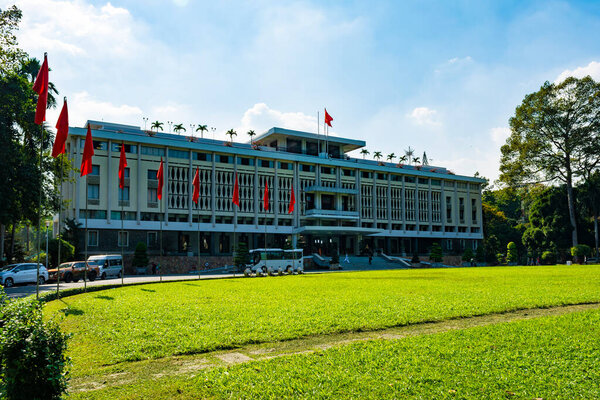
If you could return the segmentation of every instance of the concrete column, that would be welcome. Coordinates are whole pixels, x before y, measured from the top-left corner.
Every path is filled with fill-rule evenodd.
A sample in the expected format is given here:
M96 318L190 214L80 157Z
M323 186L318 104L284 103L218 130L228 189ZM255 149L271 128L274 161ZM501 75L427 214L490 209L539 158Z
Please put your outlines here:
M75 176L75 196L74 194L75 202L75 218L77 222L80 222L80 208L81 186L82 186L81 181L83 180ZM75 141L74 158L76 161L76 165L81 165L81 157L82 157L80 149L82 139L78 136ZM84 194L87 195L87 193Z
M377 201L377 189L376 178L377 174L376 172L372 172L372 203L373 213L372 217L373 221L373 228L377 228L377 212L378 208Z
M470 183L466 183L467 187L467 193L465 203L465 221L467 224L467 233L470 233L470 228L472 225L472 220L471 211L472 209L471 204L470 187Z
M454 187L454 198L453 217L453 221L456 231L454 236L458 236L458 226L460 222L459 217L459 203L457 187L457 181L453 181Z
M254 207L254 223L256 228L258 228L259 222L259 182L258 165L259 159L255 157L254 160L254 183L253 187Z
M401 200L401 210L402 230L405 231L406 229L406 209L405 205L406 201L405 196L405 176L403 176L402 179Z
M234 211L233 219L234 231L236 227L237 229L238 221L238 208L236 205L232 204L233 210ZM235 183L235 179L237 172L237 160L238 156L234 154L233 158L234 164L234 173L233 171L234 185ZM239 183L239 176L238 178L238 185ZM235 233L232 234L235 236ZM235 239L235 238L236 237L232 238Z
M212 159L211 182L211 212L212 210L211 218L211 222L214 229L216 222L216 168L215 153L213 152L211 157ZM211 247L213 242L212 240L215 234L211 233ZM211 250L211 254L215 254L213 251L214 247Z
M107 186L106 190L107 202L107 223L110 224L111 222L112 199L111 195L112 169L112 141L108 139L107 158ZM117 198L118 196L118 188L117 190ZM117 204L118 206L118 199ZM123 218L123 216L120 217Z
M164 191L165 200L164 217L163 215L164 221L164 225L168 226L169 220L168 222L169 210L169 189L170 185L169 184L170 178L169 163L168 146L165 146L165 160L163 164L163 174L165 190Z
M189 226L193 226L192 225L193 195L193 188L192 184L194 171L193 172L192 159L193 153L191 149L189 150L188 175L188 220Z
M441 180L440 205L440 211L442 226L442 231L445 232L446 222L447 218L446 213L446 205L445 184L445 180Z
M274 227L276 231L278 229L279 211L279 188L278 175L277 160L273 160L274 164L274 176L273 187L272 206L274 217Z
M143 174L142 174L141 151L141 144L137 144L137 153L136 174L137 178L136 179L136 221L139 226L141 223L141 212L142 198L147 198L147 193L142 193L141 186L142 179Z
M361 175L361 171L357 169L356 171L355 180L355 187L357 191L357 193L355 197L356 207L357 212L358 210L359 216L358 223L358 227L362 226L362 206Z
M428 214L429 230L431 233L432 229L432 196L431 179L428 179Z
M391 174L388 173L387 194L387 199L386 204L387 208L388 224L388 229L391 233L392 229L392 225L391 204Z
M419 232L420 230L420 213L419 186L419 176L415 177L415 215L416 231Z

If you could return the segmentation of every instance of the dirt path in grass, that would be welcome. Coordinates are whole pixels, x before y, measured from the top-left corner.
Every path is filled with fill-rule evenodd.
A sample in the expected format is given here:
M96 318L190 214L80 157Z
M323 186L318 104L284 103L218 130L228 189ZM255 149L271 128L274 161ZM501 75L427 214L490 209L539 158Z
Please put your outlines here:
M436 333L513 321L524 320L547 316L556 316L574 312L600 308L600 303L595 303L543 308L539 308L432 322L421 323L375 331L334 334L306 337L292 340L248 345L232 350L210 352L196 355L167 357L160 359L123 363L104 367L95 371L93 376L81 376L71 379L70 392L78 392L124 385L131 383L142 384L144 380L152 380L169 376L193 376L201 369L220 367L296 354L306 354L355 342L380 339L389 340Z

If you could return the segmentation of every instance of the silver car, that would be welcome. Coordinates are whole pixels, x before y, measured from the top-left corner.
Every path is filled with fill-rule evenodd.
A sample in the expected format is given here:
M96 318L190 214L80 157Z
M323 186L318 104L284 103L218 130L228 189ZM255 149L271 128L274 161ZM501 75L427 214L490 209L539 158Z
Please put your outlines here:
M5 287L9 287L19 283L36 283L37 279L37 263L21 263L19 264L14 264L3 267L0 270L0 283ZM48 279L48 273L44 265L40 265L39 270L39 284L45 283Z

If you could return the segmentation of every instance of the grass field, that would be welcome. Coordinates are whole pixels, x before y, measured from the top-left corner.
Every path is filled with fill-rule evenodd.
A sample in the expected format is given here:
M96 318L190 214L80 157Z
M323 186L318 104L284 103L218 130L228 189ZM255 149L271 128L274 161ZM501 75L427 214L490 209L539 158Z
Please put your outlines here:
M343 346L307 355L297 355L205 371L192 378L166 378L146 381L143 385L127 384L120 387L73 395L75 399L177 399L222 398L267 399L295 398L314 399L337 398L389 399L394 398L504 399L508 398L529 399L600 399L600 340L600 310L567 314L557 317L547 317L396 340L380 340Z
M70 344L70 354L73 360L73 376L92 374L100 366L122 362L204 352L247 344L350 331L372 330L407 324L530 308L600 301L600 268L596 266L538 267L451 269L341 273L254 279L232 279L197 282L167 283L129 287L79 295L48 303L45 310L48 316L60 318L63 329L73 334Z

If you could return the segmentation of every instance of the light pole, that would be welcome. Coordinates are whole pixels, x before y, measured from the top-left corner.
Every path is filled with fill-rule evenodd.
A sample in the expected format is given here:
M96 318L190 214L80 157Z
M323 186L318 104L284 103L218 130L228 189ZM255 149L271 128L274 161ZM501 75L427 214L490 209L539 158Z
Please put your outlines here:
M173 123L172 121L167 121L167 123L169 127L169 133L170 133L172 132L171 127Z
M144 130L148 129L147 128L146 126L148 119L148 117L143 117L144 125Z
M190 136L194 137L193 136L194 129L196 125L194 124L190 124L191 132L190 131Z
M216 128L214 127L212 127L210 128L212 132L213 140L215 140L215 136Z
M45 267L46 265L46 270L48 270L48 257L49 259L48 250L48 236L50 221L48 220L45 221L46 231L46 260ZM59 244L60 246L60 243Z

